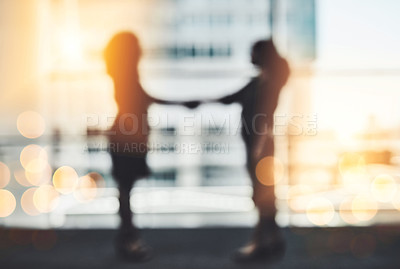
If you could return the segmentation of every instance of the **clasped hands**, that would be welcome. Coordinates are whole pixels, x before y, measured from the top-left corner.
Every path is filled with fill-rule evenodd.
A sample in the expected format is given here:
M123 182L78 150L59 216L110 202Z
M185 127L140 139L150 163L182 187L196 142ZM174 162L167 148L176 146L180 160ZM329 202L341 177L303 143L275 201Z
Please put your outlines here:
M187 102L183 102L182 105L190 109L194 109L198 107L201 103L200 101L185 101Z

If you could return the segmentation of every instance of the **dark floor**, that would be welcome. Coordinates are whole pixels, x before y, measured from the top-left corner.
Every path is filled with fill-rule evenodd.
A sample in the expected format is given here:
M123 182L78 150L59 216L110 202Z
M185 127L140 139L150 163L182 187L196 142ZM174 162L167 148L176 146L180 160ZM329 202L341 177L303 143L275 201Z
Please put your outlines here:
M125 268L188 269L195 268L202 269L213 268L217 269L232 268L366 268L400 268L400 227L375 227L359 228L303 228L283 229L288 243L286 254L283 260L272 263L261 263L241 265L237 265L230 260L230 255L233 250L247 240L251 232L249 229L238 228L188 229L160 229L143 231L143 237L155 249L155 256L153 260L147 263L133 264L119 260L115 255L112 242L116 231L108 230L40 230L0 229L0 268Z

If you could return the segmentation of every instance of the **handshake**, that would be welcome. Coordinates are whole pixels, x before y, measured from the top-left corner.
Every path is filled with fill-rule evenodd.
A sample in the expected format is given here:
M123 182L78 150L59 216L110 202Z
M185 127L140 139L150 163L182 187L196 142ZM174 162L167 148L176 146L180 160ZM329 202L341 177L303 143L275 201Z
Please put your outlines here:
M183 102L182 105L190 109L194 109L198 107L201 103L200 101L185 101L187 102Z

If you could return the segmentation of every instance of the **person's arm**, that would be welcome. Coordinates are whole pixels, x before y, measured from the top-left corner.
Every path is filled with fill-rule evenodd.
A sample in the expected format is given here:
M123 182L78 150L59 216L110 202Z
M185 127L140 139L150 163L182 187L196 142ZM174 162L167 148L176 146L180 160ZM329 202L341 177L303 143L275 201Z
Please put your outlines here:
M152 102L163 105L181 105L191 109L193 109L200 105L200 101L195 100L191 101L171 101L161 100L156 98L152 98L151 101Z
M240 99L241 101L242 91L239 91L237 92L227 96L220 98L213 101L216 102L224 104L231 104L237 102L239 102Z
M150 103L155 103L163 105L182 105L191 109L193 109L200 105L202 103L211 103L215 102L225 104L231 104L236 102L240 102L241 99L242 101L244 89L241 90L235 93L218 99L207 99L203 100L179 101L173 101L163 100L156 98L153 97L146 94L147 100Z
M249 90L247 89L255 86L252 84L256 83L256 79L252 79L248 84L238 91L234 93L215 100L209 102L216 102L224 104L231 104L236 102L238 103L242 103L243 98L244 99L246 91Z
M200 105L202 103L211 103L215 102L225 104L231 104L237 102L241 102L248 87L252 87L255 82L255 80L251 80L247 85L237 92L217 99L194 100L188 101L170 101L158 99L151 96L146 93L145 93L147 97L149 103L155 103L165 105L182 105L187 107L193 109Z
M149 104L154 103L164 105L182 105L192 109L196 108L200 103L201 102L196 100L190 101L178 101L162 100L151 96L146 93L145 93L147 101Z

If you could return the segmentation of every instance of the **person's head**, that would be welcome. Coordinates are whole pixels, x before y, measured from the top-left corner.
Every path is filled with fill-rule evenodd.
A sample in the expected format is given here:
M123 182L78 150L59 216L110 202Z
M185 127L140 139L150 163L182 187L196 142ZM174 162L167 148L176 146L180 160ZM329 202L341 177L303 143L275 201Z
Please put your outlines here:
M107 69L108 74L114 78L120 77L123 78L134 76L137 72L138 65L141 55L141 50L138 38L134 34L130 32L122 32L115 35L109 42L106 47L104 51L104 58L106 63Z
M261 69L265 69L272 65L270 64L280 57L272 40L268 39L269 40L260 40L254 43L252 47L251 54L251 60L252 64L253 64Z

